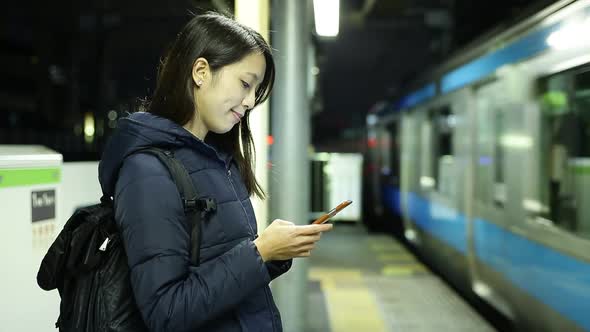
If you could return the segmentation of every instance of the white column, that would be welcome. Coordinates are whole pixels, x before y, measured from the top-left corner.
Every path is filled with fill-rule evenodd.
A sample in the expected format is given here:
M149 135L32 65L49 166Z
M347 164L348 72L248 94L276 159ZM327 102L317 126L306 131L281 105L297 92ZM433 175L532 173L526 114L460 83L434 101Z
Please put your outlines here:
M250 115L249 120L256 152L255 159L256 157L255 175L257 180L265 192L268 193L268 146L267 139L269 131L269 107L267 101L256 108ZM235 0L235 17L237 21L258 31L268 43L269 31L269 0ZM257 220L259 231L264 229L269 223L268 216L268 200L263 201L253 196L252 201Z

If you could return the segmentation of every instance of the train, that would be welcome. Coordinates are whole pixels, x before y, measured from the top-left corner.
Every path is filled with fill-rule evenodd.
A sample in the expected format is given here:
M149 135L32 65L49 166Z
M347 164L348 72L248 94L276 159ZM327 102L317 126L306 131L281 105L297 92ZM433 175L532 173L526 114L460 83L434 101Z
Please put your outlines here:
M532 331L590 331L590 1L563 0L554 3L511 26L477 40L418 78L403 97L393 101L380 101L366 117L365 187L367 204L371 209L371 218L387 217L408 243L453 285L488 304L508 319L515 330Z

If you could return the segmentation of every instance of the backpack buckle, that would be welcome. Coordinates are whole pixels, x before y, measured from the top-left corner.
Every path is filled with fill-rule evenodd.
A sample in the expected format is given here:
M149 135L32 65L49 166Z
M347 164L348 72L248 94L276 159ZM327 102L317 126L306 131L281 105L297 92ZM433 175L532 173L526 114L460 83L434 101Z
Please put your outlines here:
M189 199L191 200L184 199L184 203L185 211L192 211L196 210L201 211L207 214L216 211L217 206L216 204L216 200L212 198L202 198L200 199Z

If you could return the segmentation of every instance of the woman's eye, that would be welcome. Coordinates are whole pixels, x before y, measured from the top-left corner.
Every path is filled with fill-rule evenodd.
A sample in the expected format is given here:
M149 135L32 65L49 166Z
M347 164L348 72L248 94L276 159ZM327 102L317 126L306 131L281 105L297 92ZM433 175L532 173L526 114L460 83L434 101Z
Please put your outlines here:
M250 86L247 82L243 81L241 81L243 86L245 89L249 89L250 87Z

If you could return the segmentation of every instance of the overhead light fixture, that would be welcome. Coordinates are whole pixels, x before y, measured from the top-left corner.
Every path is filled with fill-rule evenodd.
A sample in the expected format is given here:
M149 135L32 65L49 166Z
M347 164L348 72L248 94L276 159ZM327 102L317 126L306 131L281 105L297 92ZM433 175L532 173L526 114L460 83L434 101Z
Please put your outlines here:
M316 32L319 36L328 37L334 37L338 35L339 29L339 22L340 0L313 0L314 13L315 25Z
M84 118L84 130L85 140L87 143L91 143L94 139L95 133L95 124L94 117L93 113L89 112L86 112Z

